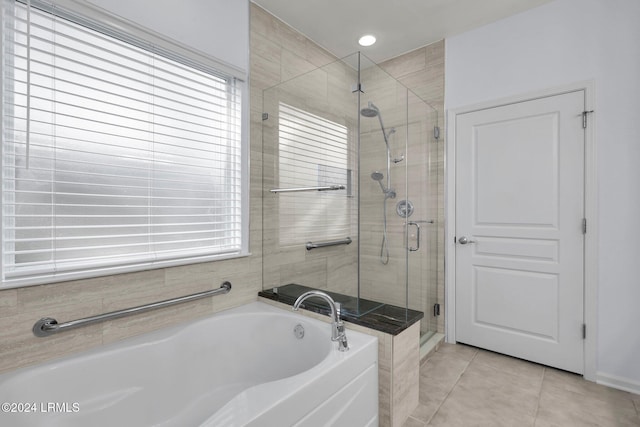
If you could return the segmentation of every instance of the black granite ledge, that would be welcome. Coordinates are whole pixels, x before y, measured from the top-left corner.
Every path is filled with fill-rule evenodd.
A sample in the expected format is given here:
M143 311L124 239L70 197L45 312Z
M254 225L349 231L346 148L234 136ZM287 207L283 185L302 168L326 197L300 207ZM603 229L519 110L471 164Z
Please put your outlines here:
M417 322L425 316L422 312L391 305L363 299L358 300L357 298L333 292L322 290L342 305L341 312L341 320L393 335L397 335ZM294 284L289 284L262 291L257 294L262 297L292 306L297 298L303 293L315 289L306 286ZM330 309L324 300L316 297L305 300L301 307L307 310L323 314L330 314Z

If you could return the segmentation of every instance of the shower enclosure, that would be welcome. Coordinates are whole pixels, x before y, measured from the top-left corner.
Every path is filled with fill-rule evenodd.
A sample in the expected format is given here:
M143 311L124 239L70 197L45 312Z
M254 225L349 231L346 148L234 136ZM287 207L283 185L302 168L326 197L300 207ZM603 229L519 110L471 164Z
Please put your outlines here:
M263 180L263 289L296 284L351 296L355 302L342 308L358 316L384 304L424 312L420 333L427 338L437 330L436 314L438 273L438 172L437 111L360 53L350 56L265 90L263 94ZM402 315L393 319L402 323Z

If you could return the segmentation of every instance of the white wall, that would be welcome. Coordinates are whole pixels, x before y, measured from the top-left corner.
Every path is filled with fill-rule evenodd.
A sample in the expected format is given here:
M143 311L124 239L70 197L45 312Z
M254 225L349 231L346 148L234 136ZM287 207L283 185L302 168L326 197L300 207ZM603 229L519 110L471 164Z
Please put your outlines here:
M210 55L248 73L249 37L249 0L179 0L84 0L110 12L175 40L185 45Z
M640 245L638 234L640 215L640 30L640 0L557 0L543 6L446 40L446 110L587 80L595 81L595 110L599 220L598 333L597 380L640 392Z

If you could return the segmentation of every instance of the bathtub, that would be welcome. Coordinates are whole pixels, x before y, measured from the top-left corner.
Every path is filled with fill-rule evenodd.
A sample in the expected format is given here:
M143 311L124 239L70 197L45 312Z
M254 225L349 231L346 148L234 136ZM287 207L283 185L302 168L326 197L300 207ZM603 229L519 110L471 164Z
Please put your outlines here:
M329 324L259 302L255 302L196 321L131 338L72 356L0 375L0 425L16 427L25 426L180 426L270 426L378 426L377 338L347 330L350 351L338 352L337 343L331 342Z

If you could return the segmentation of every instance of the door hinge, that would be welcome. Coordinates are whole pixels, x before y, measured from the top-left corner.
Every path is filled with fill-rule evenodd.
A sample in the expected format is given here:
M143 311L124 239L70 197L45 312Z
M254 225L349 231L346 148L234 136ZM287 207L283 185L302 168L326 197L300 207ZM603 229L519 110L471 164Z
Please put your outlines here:
M583 324L582 327L582 339L586 339L586 324Z
M587 222L586 218L583 218L582 221L582 230L583 234L586 234L587 232Z
M434 317L440 316L440 305L441 304L437 303L433 305L435 306L434 307L433 312Z
M438 126L434 126L433 133L434 135L434 139L438 140L440 137L440 128Z
M268 113L262 113L262 119L263 121L268 120L269 116Z
M588 114L590 114L594 112L594 110L589 110L591 111L583 111L582 114L582 125L583 129L586 129L587 127L587 118Z

